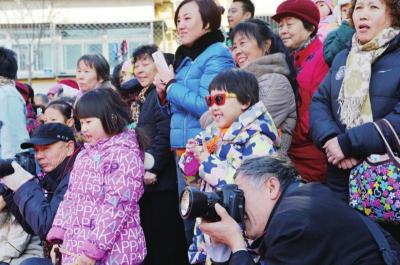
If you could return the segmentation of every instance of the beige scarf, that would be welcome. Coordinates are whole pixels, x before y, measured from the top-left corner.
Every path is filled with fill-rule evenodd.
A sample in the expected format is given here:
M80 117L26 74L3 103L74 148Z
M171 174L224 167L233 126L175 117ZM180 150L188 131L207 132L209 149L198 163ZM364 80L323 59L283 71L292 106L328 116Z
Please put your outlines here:
M378 57L386 50L389 45L389 42L400 33L398 28L389 27L381 31L374 39L363 45L358 43L356 34L354 34L352 41L352 47L347 59L344 79L339 94L338 102L340 107L339 110L341 122L346 125L347 129L351 128L373 121L369 92L371 73L371 66Z

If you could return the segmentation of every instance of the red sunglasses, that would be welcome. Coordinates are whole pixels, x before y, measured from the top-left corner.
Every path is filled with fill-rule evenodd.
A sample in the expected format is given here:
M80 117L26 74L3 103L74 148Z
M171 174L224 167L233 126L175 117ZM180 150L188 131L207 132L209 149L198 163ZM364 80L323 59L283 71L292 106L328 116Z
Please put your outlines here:
M225 104L226 98L237 98L237 96L235 94L226 92L221 94L211 95L205 96L205 100L208 107L210 107L215 104L214 103L218 106L221 106Z

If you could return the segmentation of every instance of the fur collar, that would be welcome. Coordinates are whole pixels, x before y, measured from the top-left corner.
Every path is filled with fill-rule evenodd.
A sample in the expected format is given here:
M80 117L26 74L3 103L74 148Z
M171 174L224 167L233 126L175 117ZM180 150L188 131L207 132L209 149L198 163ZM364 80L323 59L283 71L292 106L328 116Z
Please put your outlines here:
M288 65L286 61L285 54L281 53L274 53L276 54L267 55L257 59L249 64L244 69L254 74L257 79L263 75L269 73L276 73L281 74L287 77L291 76L290 75L290 71Z

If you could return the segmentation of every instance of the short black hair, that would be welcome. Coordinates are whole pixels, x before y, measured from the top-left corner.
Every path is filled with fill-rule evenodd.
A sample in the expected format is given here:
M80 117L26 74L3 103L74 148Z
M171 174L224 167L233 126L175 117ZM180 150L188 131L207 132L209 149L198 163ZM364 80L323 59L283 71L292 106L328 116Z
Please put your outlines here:
M245 36L250 39L255 39L259 48L265 47L266 40L271 40L271 44L269 54L280 53L285 54L285 59L290 71L290 77L288 77L289 82L290 81L296 100L298 99L298 91L297 72L294 66L291 54L285 46L279 36L274 33L271 29L266 22L259 19L251 19L241 22L234 27L230 33L230 39L233 40L236 34L241 34Z
M46 110L50 108L52 108L58 110L63 116L65 121L73 117L73 107L71 104L64 100L60 100L59 99L52 101L47 105Z
M78 101L74 110L74 115L79 119L93 117L100 118L104 131L111 136L118 134L124 131L131 120L131 113L128 106L117 92L111 88L106 86L100 86L100 87L84 94Z
M111 83L114 87L118 89L119 88L121 84L120 83L120 74L122 67L123 63L120 63L114 67L111 78Z
M308 31L313 33L309 36L312 37L316 36L318 29L319 28L317 28L311 23L305 20L301 19L300 20L302 21L304 28Z
M152 54L158 50L158 49L157 45L153 44L151 45L142 45L136 48L132 54L132 62L133 64L137 62L138 60L142 59L147 56L149 56L153 61Z
M102 54L96 53L98 54L86 54L80 57L77 62L77 66L78 68L80 62L82 61L86 65L90 67L95 69L97 75L97 79L98 81L103 80L103 82L111 80L110 79L110 67L107 61Z
M221 6L218 6L214 0L185 0L180 3L175 12L174 20L176 27L177 25L179 12L182 7L183 6L188 3L193 2L194 2L198 5L203 24L203 29L209 24L210 29L211 31L215 31L219 29L221 25L221 17L224 10Z
M158 46L153 44L151 45L144 45L137 47L135 51L132 54L132 63L134 64L137 60L141 59L146 56L149 56L153 61L152 54L155 52L159 50ZM174 60L174 55L170 53L163 53L164 57L166 61L167 65L173 64Z
M233 2L240 2L242 3L242 7L244 12L250 12L251 14L251 18L253 18L255 13L255 7L253 3L251 2L253 1L247 0L233 0Z
M246 104L250 102L250 106L256 104L259 100L259 86L257 80L254 75L244 70L238 69L231 69L226 71L219 73L211 82L209 86L209 93L214 90L225 91L235 94L237 96L237 100L242 104Z
M17 61L17 56L15 52L9 49L2 47L0 47L0 76L15 80L17 77L18 66Z

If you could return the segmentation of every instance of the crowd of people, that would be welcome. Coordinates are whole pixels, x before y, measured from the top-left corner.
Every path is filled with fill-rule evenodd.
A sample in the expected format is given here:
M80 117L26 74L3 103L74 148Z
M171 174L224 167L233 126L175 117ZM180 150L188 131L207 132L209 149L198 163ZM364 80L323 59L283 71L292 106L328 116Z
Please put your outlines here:
M224 9L214 0L184 0L177 7L174 20L181 44L174 54L166 53L151 43L137 47L129 60L122 62L111 71L109 63L101 54L85 54L77 60L75 78L59 80L46 94L34 94L32 87L17 81L18 64L13 51L0 46L0 265L103 264L147 265L224 264L400 264L400 102L400 25L400 0L284 0L271 18L280 25L276 34L266 22L254 18L255 8L251 0L233 0L228 11L229 32L222 31L221 20ZM209 211L215 211L217 219L197 218L184 218L180 206L180 195L190 187L207 194L220 193L229 185L236 185L243 197L241 204L204 202ZM358 198L365 210L349 202L354 190L367 196ZM371 196L375 208L382 206L386 215L374 216L373 207L367 203ZM368 162L379 167L378 175L363 174L370 169ZM358 174L368 183L367 189L354 180ZM242 217L232 216L230 207L237 207Z

